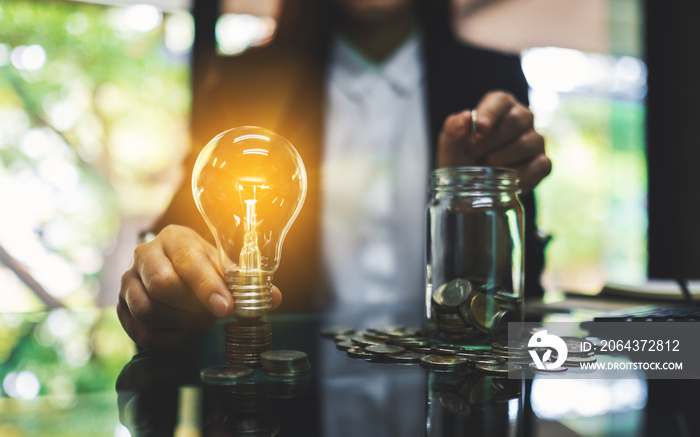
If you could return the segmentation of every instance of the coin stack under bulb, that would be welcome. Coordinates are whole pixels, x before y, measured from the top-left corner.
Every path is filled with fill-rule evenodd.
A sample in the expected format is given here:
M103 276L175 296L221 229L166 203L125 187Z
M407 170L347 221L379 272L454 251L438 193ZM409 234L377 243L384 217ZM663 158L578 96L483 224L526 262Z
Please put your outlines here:
M226 365L241 365L249 367L261 367L261 353L271 350L271 327L270 323L261 321L247 322L237 322L226 323Z

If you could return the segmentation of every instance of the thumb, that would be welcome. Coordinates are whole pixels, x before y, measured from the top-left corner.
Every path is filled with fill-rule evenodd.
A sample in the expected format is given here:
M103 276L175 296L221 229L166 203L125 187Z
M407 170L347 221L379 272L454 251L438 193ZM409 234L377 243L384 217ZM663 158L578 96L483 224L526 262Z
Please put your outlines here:
M454 167L470 165L475 165L476 161L473 157L471 150L473 146L472 141L472 114L470 110L464 111L450 115L446 118L441 132L439 138L437 157L437 164L438 168L447 167Z

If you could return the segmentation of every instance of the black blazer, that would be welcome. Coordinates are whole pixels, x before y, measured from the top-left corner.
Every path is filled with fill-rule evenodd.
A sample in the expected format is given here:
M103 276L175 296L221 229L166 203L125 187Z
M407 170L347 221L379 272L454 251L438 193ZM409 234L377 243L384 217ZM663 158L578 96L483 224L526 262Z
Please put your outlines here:
M306 309L329 295L320 260L319 239L319 167L322 151L321 141L325 70L325 53L272 47L251 51L239 57L217 59L215 66L207 71L207 75L193 91L195 96L206 109L193 114L193 150L185 165L186 169L182 185L175 195L169 208L155 225L155 232L168 224L181 224L194 228L207 238L212 236L196 210L190 187L190 174L200 149L219 132L238 126L249 125L266 127L284 136L297 148L305 163L309 179L309 190L306 203L284 242L280 268L272 281L283 290L284 301L280 311L298 311ZM424 33L424 57L426 68L431 141L431 168L434 164L438 135L445 119L449 114L474 107L487 91L502 90L510 92L524 105L528 105L528 87L517 56L503 54L464 44L442 34ZM542 290L539 280L543 265L543 247L536 233L534 195L522 195L526 216L526 296L541 296ZM426 202L428 184L426 180Z

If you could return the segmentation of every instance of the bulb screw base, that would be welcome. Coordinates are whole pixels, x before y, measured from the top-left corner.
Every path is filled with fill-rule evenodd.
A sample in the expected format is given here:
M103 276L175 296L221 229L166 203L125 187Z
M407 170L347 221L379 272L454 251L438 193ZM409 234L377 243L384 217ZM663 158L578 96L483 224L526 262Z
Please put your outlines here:
M266 314L272 308L271 291L271 287L272 275L264 272L226 272L224 275L224 280L233 297L234 303L234 307L232 314L238 321L253 321L257 320Z

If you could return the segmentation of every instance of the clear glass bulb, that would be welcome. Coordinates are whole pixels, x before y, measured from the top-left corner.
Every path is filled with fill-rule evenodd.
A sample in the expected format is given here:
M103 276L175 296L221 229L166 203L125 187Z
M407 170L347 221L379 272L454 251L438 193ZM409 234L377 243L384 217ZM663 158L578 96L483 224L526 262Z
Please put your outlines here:
M233 316L240 320L255 320L263 316L271 307L271 283L273 275L279 266L282 245L286 235L303 204L307 189L307 179L304 164L298 152L289 141L272 131L258 127L239 127L221 133L209 142L200 153L194 167L192 178L192 188L195 201L199 210L214 236L218 249L220 266L226 283L234 298Z

